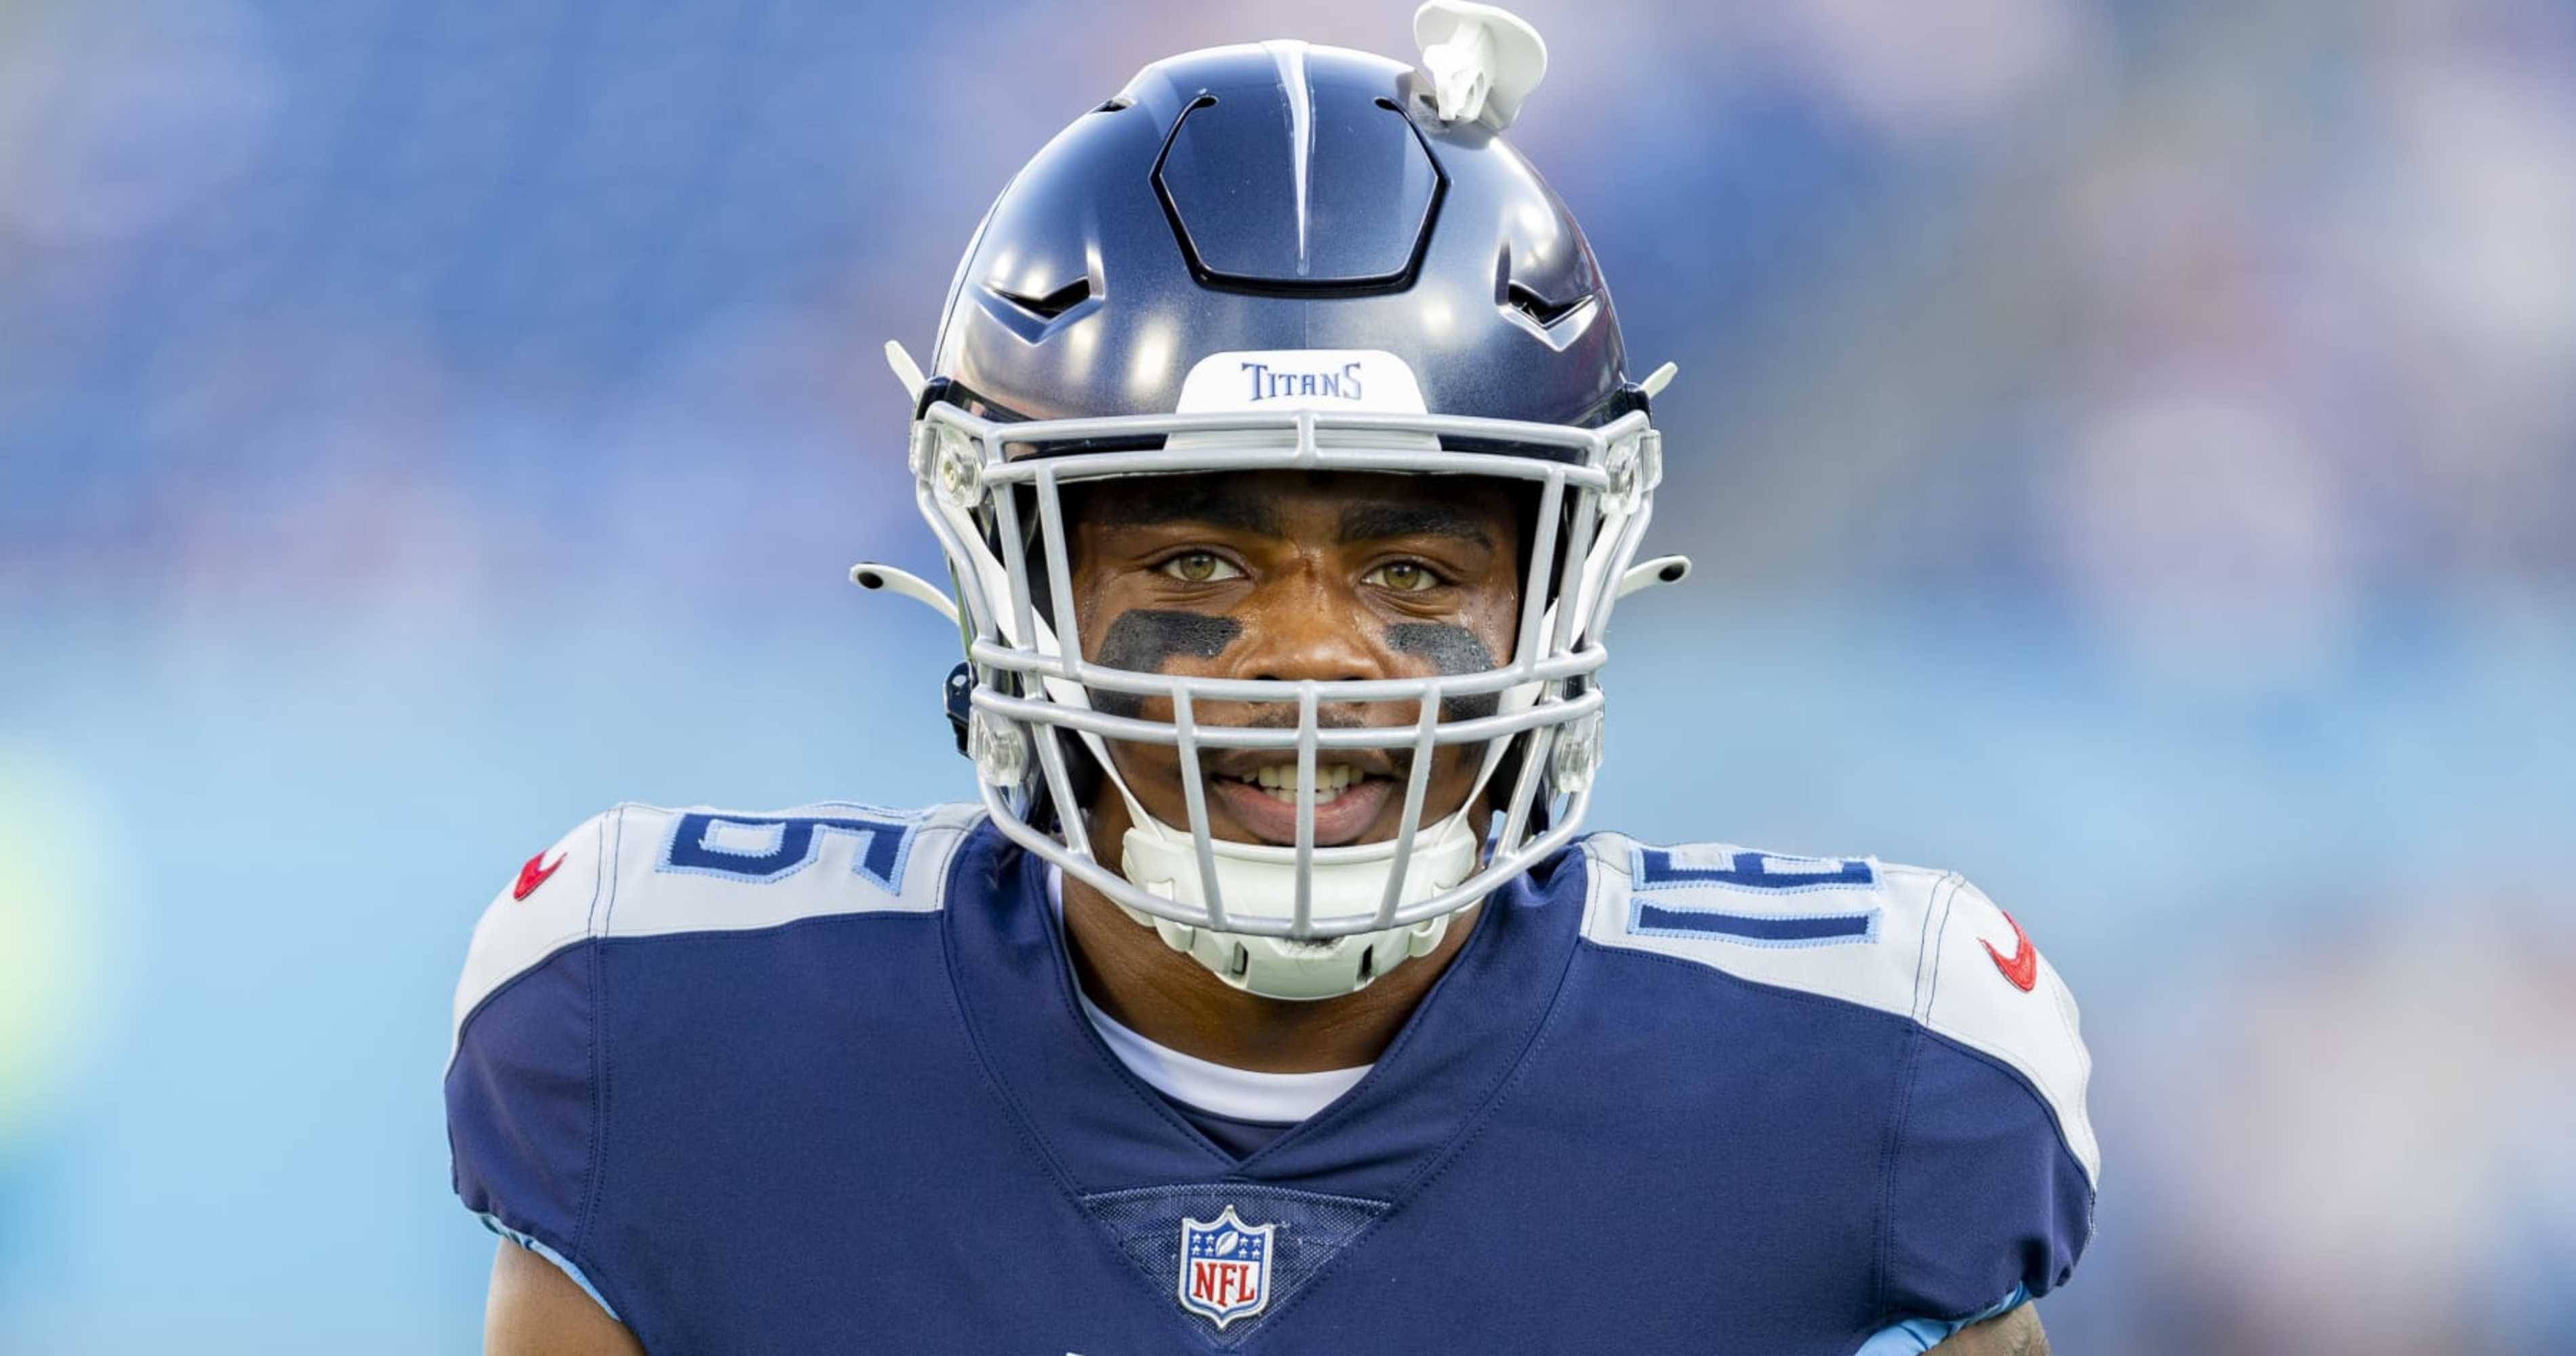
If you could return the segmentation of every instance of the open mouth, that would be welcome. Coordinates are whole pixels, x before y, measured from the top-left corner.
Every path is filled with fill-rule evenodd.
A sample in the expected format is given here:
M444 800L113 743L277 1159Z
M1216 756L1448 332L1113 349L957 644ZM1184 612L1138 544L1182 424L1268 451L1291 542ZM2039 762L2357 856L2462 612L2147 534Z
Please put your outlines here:
M1390 777L1372 774L1350 763L1317 763L1314 781L1314 842L1321 847L1356 841L1374 825L1400 786ZM1259 839L1281 845L1295 843L1300 785L1297 767L1292 763L1257 767L1210 777L1209 784L1235 820Z
M1292 806L1298 801L1300 782L1295 764L1263 767L1237 779L1257 786L1282 803ZM1316 771L1315 801L1319 806L1333 802L1349 787L1365 778L1366 774L1349 764L1318 764Z

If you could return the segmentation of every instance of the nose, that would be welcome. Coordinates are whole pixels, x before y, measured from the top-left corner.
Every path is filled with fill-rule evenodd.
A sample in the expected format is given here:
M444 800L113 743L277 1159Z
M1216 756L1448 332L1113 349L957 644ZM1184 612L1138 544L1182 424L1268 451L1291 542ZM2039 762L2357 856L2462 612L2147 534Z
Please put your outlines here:
M1383 659L1381 629L1354 591L1333 581L1326 570L1307 568L1288 572L1265 585L1234 614L1244 627L1245 643L1239 647L1238 670L1243 676L1274 681L1331 681L1376 679L1388 676Z

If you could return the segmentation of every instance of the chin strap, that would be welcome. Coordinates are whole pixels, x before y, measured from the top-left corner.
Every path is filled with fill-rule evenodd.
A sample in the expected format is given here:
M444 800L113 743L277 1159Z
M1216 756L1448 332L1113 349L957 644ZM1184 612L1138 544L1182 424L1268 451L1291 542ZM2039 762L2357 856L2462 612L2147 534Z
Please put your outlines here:
M1312 1001L1353 993L1407 958L1426 955L1440 945L1454 912L1404 926L1311 941L1219 931L1155 917L1122 905L1133 920L1156 930L1168 946L1192 957L1232 987L1273 999ZM1121 873L1136 886L1184 904L1205 908L1197 844L1158 822L1142 816L1125 836ZM1317 913L1358 913L1380 907L1395 861L1395 842L1315 849L1310 879L1310 902ZM1480 843L1463 810L1415 836L1399 905L1430 897L1463 881L1476 866ZM1210 844L1219 889L1228 901L1293 900L1297 880L1293 849L1219 840Z

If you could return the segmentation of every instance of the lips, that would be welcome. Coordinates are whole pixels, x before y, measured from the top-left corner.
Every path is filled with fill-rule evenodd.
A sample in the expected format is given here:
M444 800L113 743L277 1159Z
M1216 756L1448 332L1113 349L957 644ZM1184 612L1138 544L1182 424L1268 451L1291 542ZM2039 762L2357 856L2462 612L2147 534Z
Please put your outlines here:
M1294 761L1283 762L1280 752L1238 748L1215 753L1208 759L1207 768L1212 777L1252 782L1266 773L1293 777ZM1401 778L1410 764L1410 751L1362 747L1324 751L1318 756L1318 772L1332 766L1347 767L1358 773L1377 778Z
M1318 846L1337 846L1357 841L1377 823L1401 787L1392 779L1374 775L1358 777L1328 801L1319 796L1314 809L1314 843ZM1216 801L1236 823L1260 841L1289 847L1295 843L1298 812L1293 800L1283 801L1261 786L1230 776L1211 776L1207 781Z

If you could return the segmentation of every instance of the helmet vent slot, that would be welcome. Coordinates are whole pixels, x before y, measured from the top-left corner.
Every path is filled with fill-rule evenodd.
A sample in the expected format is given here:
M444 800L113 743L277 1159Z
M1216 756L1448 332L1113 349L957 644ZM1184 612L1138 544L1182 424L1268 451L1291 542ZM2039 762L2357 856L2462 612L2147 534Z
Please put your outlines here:
M1551 327L1569 315L1588 300L1588 296L1579 296L1562 303L1553 302L1525 284L1514 280L1508 284L1506 294L1507 303L1513 308L1525 314L1542 327Z
M1041 296L1032 296L997 287L988 287L994 296L1042 320L1051 321L1059 318L1091 296L1091 283L1089 277L1082 277Z

